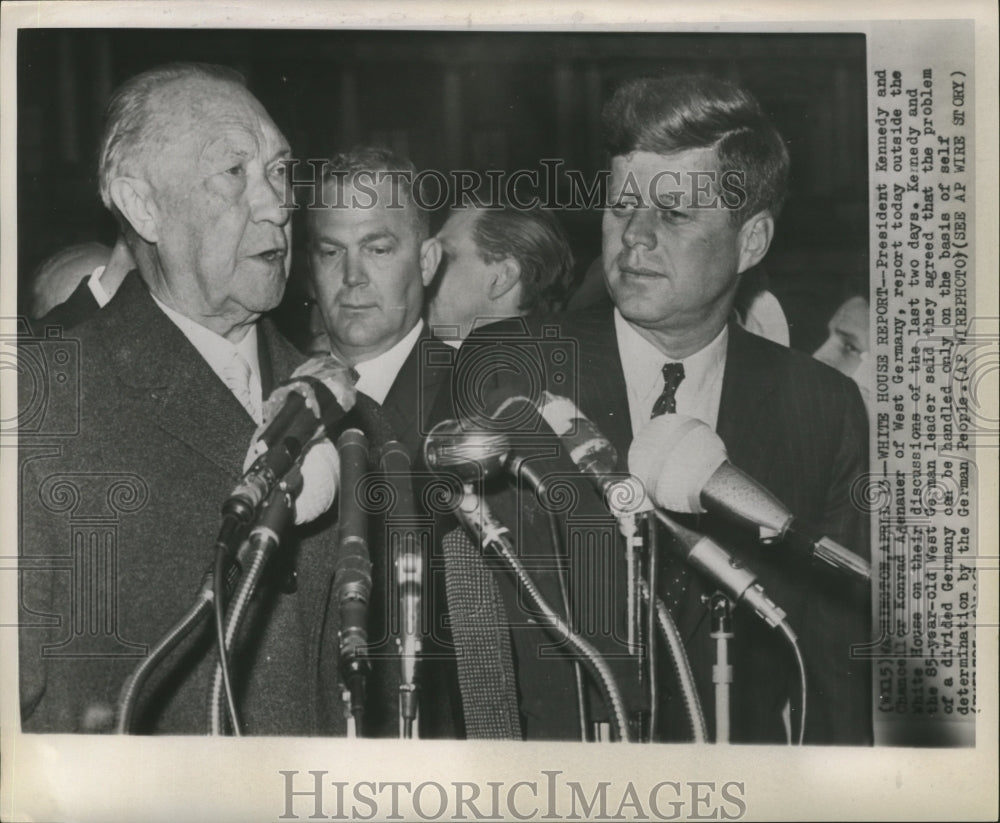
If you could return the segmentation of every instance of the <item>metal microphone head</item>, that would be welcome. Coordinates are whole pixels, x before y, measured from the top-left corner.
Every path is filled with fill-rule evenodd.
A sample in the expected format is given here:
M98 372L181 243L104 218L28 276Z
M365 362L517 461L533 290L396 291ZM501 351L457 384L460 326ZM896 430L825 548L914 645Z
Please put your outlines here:
M544 391L539 404L539 412L556 435L563 439L571 458L582 471L601 475L613 472L618 461L618 455L613 445L570 399Z
M508 456L511 444L504 433L467 429L459 420L446 420L436 425L427 436L424 445L424 455L426 463L432 470L452 472L467 481L483 479L500 473Z

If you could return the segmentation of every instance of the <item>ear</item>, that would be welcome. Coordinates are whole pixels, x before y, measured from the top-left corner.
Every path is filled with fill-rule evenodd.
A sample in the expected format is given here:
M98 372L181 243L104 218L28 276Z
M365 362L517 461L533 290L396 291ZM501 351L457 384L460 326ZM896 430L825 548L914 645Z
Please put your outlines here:
M769 210L764 210L749 218L741 227L739 236L740 250L738 273L742 273L761 261L768 251L774 232L774 220Z
M521 270L520 263L512 257L507 257L494 265L490 280L489 295L490 300L496 300L506 294L520 282Z
M429 237L421 243L420 254L420 258L421 276L424 288L427 288L433 280L441 261L442 255L442 248L440 243L436 237Z
M142 239L149 243L158 243L157 210L151 186L144 179L129 177L118 177L111 181L109 188L110 197L119 211Z

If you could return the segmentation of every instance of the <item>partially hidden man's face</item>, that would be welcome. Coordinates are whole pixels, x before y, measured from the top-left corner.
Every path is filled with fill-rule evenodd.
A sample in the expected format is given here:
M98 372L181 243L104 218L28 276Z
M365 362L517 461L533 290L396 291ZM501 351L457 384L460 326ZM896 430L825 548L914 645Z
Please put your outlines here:
M690 149L666 155L640 151L612 158L608 205L603 214L603 263L609 292L622 315L637 326L671 333L699 327L715 308L728 312L741 273L754 262L745 252L745 229L731 219L731 211L723 207L722 190L707 174L719 168L714 149ZM698 194L697 186L708 188Z
M828 324L829 337L813 355L816 359L829 365L848 376L856 374L869 345L869 303L861 297L853 297L844 302L835 313Z
M451 213L437 236L442 248L442 263L430 309L430 315L433 322L450 325L469 324L478 317L489 317L491 309L490 285L502 263L485 261L480 254L473 235L479 212L472 208L462 208Z
M376 187L357 189L346 183L331 207L311 209L309 215L311 275L333 351L352 362L361 362L387 351L409 333L420 318L425 286L429 283L439 258L436 240L422 238L413 210L416 206L391 190L392 180L385 180Z
M156 247L165 287L176 305L187 313L231 317L239 322L275 307L280 302L288 274L291 228L284 161L290 156L289 146L260 103L242 87L227 82L199 80L175 83L163 93L157 117L162 123L161 141L149 161L156 215Z

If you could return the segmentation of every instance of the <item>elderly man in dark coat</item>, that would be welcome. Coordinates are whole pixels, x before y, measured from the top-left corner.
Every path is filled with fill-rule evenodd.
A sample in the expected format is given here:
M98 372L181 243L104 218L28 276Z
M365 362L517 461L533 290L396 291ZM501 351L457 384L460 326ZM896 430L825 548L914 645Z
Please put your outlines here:
M131 78L110 102L100 161L100 188L105 205L118 217L139 271L129 275L110 304L64 337L23 347L22 399L44 386L33 382L28 360L38 347L62 347L70 386L70 425L53 434L25 425L30 406L22 406L20 667L22 720L24 731L89 732L110 730L122 684L141 658L189 606L211 561L222 503L240 476L245 454L272 385L288 376L303 358L261 316L280 302L288 273L291 228L284 163L290 148L270 117L236 73L216 66L173 64ZM341 731L334 684L319 684L317 675L320 644L329 641L325 619L332 553L322 533L312 539L287 539L259 591L234 655L233 685L247 734L309 734ZM204 733L207 729L207 687L217 660L208 621L182 643L145 687L135 714L135 730L150 733Z

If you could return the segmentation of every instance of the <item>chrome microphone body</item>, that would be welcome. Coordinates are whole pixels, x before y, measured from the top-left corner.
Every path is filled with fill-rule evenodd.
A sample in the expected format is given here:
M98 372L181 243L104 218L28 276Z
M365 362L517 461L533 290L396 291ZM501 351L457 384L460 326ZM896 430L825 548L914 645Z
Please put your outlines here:
M397 441L391 440L383 445L381 457L381 470L395 493L394 513L386 518L386 530L396 554L395 565L400 611L400 630L398 640L400 658L399 714L400 722L400 737L407 738L415 736L418 721L419 691L418 666L422 649L421 603L423 595L423 570L424 560L420 545L414 532L416 515L413 495L411 462L405 447Z
M358 721L363 711L365 680L371 670L368 652L368 613L372 587L372 569L368 541L368 514L357 501L356 491L368 467L368 442L361 430L349 429L338 438L337 447L340 460L342 482L338 515L338 552L334 576L334 590L340 616L339 647L339 674L350 696L351 715Z

